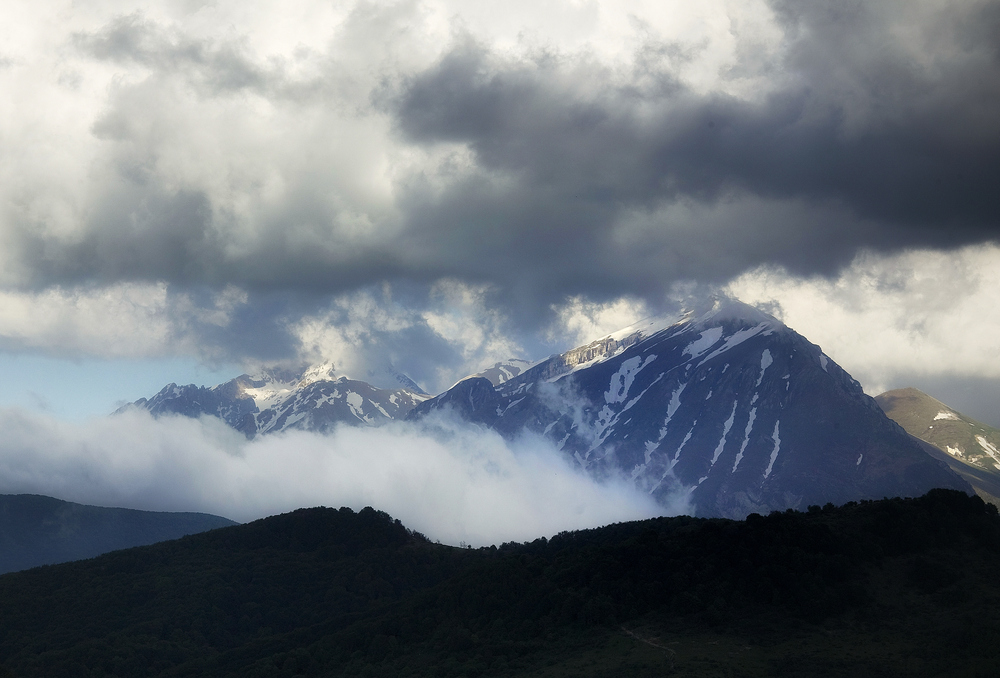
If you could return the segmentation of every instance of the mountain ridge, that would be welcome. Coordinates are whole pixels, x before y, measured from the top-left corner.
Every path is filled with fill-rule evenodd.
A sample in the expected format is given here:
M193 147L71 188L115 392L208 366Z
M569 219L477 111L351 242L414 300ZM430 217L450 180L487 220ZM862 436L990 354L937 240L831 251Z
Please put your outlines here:
M683 314L650 318L535 363L512 358L466 378L434 398L403 389L385 390L337 375L329 363L294 372L271 371L258 379L245 375L212 388L169 385L151 399L135 402L156 416L167 413L217 416L249 437L296 429L326 433L343 424L373 426L399 419L417 421L436 411L448 411L465 421L492 429L508 440L527 434L540 437L597 481L620 477L654 498L667 513L695 511L697 515L743 518L750 513L897 495L917 496L936 486L972 492L973 487L891 421L853 378L819 348L769 314L734 299L718 297Z
M231 520L205 513L187 512L159 512L85 505L40 495L21 494L17 495L0 495L0 574L35 567L91 558L107 552L169 540L204 531L238 524Z
M970 491L969 485L928 455L895 424L846 372L816 346L768 314L732 299L719 299L709 307L675 317L651 319L540 362L496 387L485 379L466 379L445 393L418 405L406 416L418 420L437 410L449 410L466 420L491 428L510 439L527 432L543 436L598 479L622 474L668 509L689 498L697 514L741 518L749 513L902 494L914 497L937 485Z
M205 415L218 417L248 437L294 429L301 429L325 432L340 424L375 426L403 416L418 403L430 397L424 393L404 388L382 389L365 382L337 375L332 364L322 363L297 370L281 369L267 369L254 376L245 374L213 387L169 384L151 398L142 398L120 408L116 413L133 408L145 409L155 416L174 414L193 417Z
M948 405L913 387L886 391L874 398L880 407L908 433L925 445L929 454L944 461L957 473L968 480L977 494L995 505L1000 505L1000 431L963 414Z

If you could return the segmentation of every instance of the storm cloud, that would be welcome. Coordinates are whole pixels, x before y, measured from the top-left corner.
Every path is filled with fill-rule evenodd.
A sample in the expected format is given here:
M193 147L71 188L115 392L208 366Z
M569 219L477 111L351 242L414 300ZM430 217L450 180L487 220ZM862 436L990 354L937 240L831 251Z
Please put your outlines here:
M567 308L626 306L654 313L672 307L693 286L719 286L760 267L833 279L863 252L900 253L915 247L949 249L998 239L1000 224L1000 3L882 0L873 3L761 2L512 3L500 13L491 3L415 0L381 3L259 3L252 12L238 3L164 2L74 6L57 16L27 2L6 10L12 32L0 55L0 81L10 96L0 121L0 287L15 308L41 302L43 317L124 291L150 301L118 312L121 336L150 317L132 348L73 333L71 320L39 328L7 313L2 345L8 350L52 350L72 344L82 353L198 354L215 360L276 361L339 351L340 362L390 360L433 389L483 361L557 348L584 321L566 317ZM380 315L399 321L358 333L356 318ZM368 298L378 299L375 315L356 312ZM457 297L473 300L452 310L443 307Z
M831 273L865 247L888 250L917 245L951 246L997 237L1000 197L992 188L1000 178L1000 129L993 114L1000 110L997 6L953 5L936 8L908 3L855 4L843 9L811 3L785 3L774 9L785 40L766 66L773 75L764 95L744 97L717 90L700 92L672 77L669 46L641 45L626 74L588 59L543 53L532 58L508 59L473 41L459 45L432 68L409 79L393 112L406 137L418 143L460 143L472 150L479 172L429 202L425 190L413 191L410 234L416 249L451 252L472 271L495 268L492 278L514 287L503 271L538 276L536 288L565 292L651 290L678 279L721 280L761 263L780 264L801 273ZM533 242L531 252L521 252L518 243Z

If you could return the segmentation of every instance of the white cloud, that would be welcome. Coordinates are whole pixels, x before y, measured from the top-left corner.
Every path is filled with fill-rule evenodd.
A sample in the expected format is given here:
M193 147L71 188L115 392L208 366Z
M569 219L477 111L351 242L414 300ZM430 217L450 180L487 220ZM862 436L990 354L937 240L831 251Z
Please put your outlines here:
M372 104L379 91L433 65L461 39L481 40L502 59L532 58L545 50L615 66L627 82L644 46L677 41L685 55L676 65L686 80L719 81L721 63L734 60L733 29L724 18L748 13L719 1L694 8L687 3L545 1L497 8L491 3L432 0L371 3L263 2L162 2L6 3L0 15L0 85L8 95L0 106L0 303L0 344L7 349L108 357L214 353L217 347L196 332L196 325L224 327L247 296L226 281L274 283L290 270L316 268L318 278L392 242L402 229L397 194L414 183L439 191L476 173L477 156L462 144L412 144L402 139L389 117ZM333 360L362 375L385 334L419 326L444 341L458 357L425 378L431 391L494 362L525 353L523 342L508 336L506 319L488 305L486 286L445 279L434 283L430 301L414 313L363 291L334 299L334 312L289 319L309 358ZM610 327L628 312L619 304L564 319L572 339ZM223 289L206 309L183 292L186 275ZM762 5L750 13L769 23Z
M742 87L756 96L762 88L742 86L748 75L733 76L732 66L745 63L740 41L750 36L773 53L782 38L764 4L661 2L519 2L499 10L493 3L435 0L378 3L256 2L251 9L239 2L122 2L38 4L24 1L5 3L0 24L0 44L4 45L0 84L7 95L0 109L0 129L5 151L0 160L0 241L5 241L1 280L11 285L31 283L46 269L58 277L74 269L75 246L99 240L88 266L122 267L136 247L155 260L157 243L176 227L175 221L143 221L143 212L160 197L186 192L205 198L209 214L200 243L224 260L196 264L203 267L239 267L262 255L324 255L329 262L340 262L348 250L377 246L399 232L397 190L411 181L453 183L475 161L466 148L415 147L401 140L388 116L371 105L378 92L432 65L463 36L488 44L505 59L524 59L546 52L611 66L626 83L657 49L676 55L670 67L682 81L703 90Z
M97 289L72 289L54 288L38 293L0 291L0 340L7 348L35 350L42 352L110 357L158 355L168 353L168 344L174 333L173 322L168 313L170 303L165 285L136 285L124 283Z
M259 308L269 347L254 354L291 358L282 323L288 322L309 358L332 360L363 377L372 362L388 357L432 391L541 342L513 334L487 297L498 290L507 308L534 303L521 326L538 325L552 300L589 291L594 299L626 291L652 299L677 278L719 279L763 260L829 271L881 226L864 218L868 197L883 189L860 190L861 202L816 210L827 190L808 179L816 156L793 140L805 159L785 164L765 140L796 139L798 108L768 110L768 100L803 101L802 124L846 114L851 134L884 117L895 130L913 89L922 107L946 99L941 134L930 117L915 127L933 149L969 135L996 135L992 119L954 131L955 110L973 120L990 106L962 106L963 101L989 101L992 71L968 71L973 99L915 75L949 74L955 64L988 62L989 42L963 33L984 3L878 3L844 15L872 31L838 59L816 58L844 46L805 2L778 19L766 1L516 0L503 6L478 0L402 0L383 2L128 0L41 3L11 0L0 12L0 139L0 348L98 356L202 355L222 349L251 354L248 324L233 324L242 337L219 338L250 292L309 301ZM989 318L974 299L943 312L949 323L847 298L881 291L863 282L862 261L834 285L760 270L733 283L738 295L780 298L792 320L873 385L893 370L947 357L967 372L995 346L962 311ZM619 328L648 313L635 296L599 304L573 295L559 307L547 337L557 351ZM469 90L470 117L418 106L404 115L442 117L422 138L391 102L420 76ZM430 299L394 304L364 290L384 279L434 288ZM510 96L527 106L523 120L500 120L477 132L479 95L487 108ZM469 83L440 69L468 43L482 48ZM898 350L855 340L837 318L876 327ZM777 181L742 174L763 147L763 174L773 163ZM318 294L340 294L326 311L300 316ZM184 290L212 285L218 293L206 306ZM700 162L734 164L703 185L697 177L717 173ZM425 363L411 370L403 358L407 342ZM949 330L966 336L962 349L945 350ZM943 167L989 167L946 155ZM837 126L816 149L842 142ZM984 277L974 298L992 304ZM791 116L774 128L756 116ZM905 284L907 300L922 283L917 277ZM790 86L788 78L806 78L810 87ZM845 168L874 166L863 156ZM952 277L943 286L966 295Z
M466 375L477 370L482 366L520 356L523 350L519 344L505 333L507 320L501 312L491 307L488 299L489 287L482 285L469 285L456 280L443 280L437 282L431 289L430 295L434 305L422 313L423 320L439 334L458 348L465 360L460 370Z
M247 296L243 291L231 286L211 295L207 302L197 303L190 295L170 292L166 284L123 283L103 287L53 288L38 292L0 290L0 347L9 351L27 351L52 355L112 358L137 358L191 355L209 359L219 348L201 343L198 326L227 327L235 310L247 303Z
M553 307L556 317L553 325L549 327L547 332L549 341L555 343L564 343L567 348L582 345L630 325L649 316L649 309L642 300L626 297L602 303L589 301L580 296L570 297L563 305Z
M469 285L453 280L444 280L434 284L426 294L404 306L393 299L391 286L385 283L379 291L368 289L338 296L320 313L306 317L294 323L291 330L301 344L302 356L308 363L331 362L339 373L365 380L383 370L387 361L416 380L429 392L436 393L448 388L459 379L499 361L522 355L523 349L507 332L509 325L505 316L489 305L486 287Z
M781 270L764 268L745 274L729 284L726 291L748 303L773 303L780 307L785 323L820 346L874 395L891 385L898 375L947 375L1000 379L1000 286L996 282L1000 265L1000 246L989 245L968 247L948 252L920 250L889 256L868 253L858 256L849 267L833 279L795 277Z
M0 428L6 432L0 444L0 493L41 493L78 502L156 510L194 510L215 513L243 521L308 505L349 506L356 510L368 505L389 512L410 527L447 543L491 544L659 515L663 512L651 499L623 483L597 483L566 462L552 446L535 438L507 444L496 433L440 419L423 428L401 424L372 429L343 427L330 436L301 432L265 437L249 442L216 419L152 418L139 410L74 426L17 410L0 409Z

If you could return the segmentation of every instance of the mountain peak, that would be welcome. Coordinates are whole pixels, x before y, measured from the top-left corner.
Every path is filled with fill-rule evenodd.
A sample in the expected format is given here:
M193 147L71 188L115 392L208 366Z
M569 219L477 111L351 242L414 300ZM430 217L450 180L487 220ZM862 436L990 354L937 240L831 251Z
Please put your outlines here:
M703 329L719 326L728 323L737 323L754 326L767 324L771 330L787 329L783 323L771 315L735 298L722 295L713 295L677 313L651 316L595 340L586 346L591 346L611 341L620 343L630 338L644 338L665 330L681 326L687 326Z
M897 495L914 495L939 486L971 490L967 483L933 459L884 415L862 387L817 347L767 313L734 299L718 296L680 316L650 318L539 363L490 390L486 379L462 381L445 393L414 408L408 417L417 419L440 407L450 407L463 417L513 439L527 431L549 440L556 448L596 478L622 477L672 511L694 509L696 515L742 518L751 513Z
M335 367L333 362L329 361L310 366L303 371L298 381L298 386L301 387L317 381L335 381L338 377Z
M427 394L415 381L395 368L391 361L387 360L380 365L366 369L363 376L349 374L338 368L335 362L329 360L311 364L303 363L296 367L270 366L259 366L249 373L236 378L242 382L247 396L257 400L257 396L251 392L255 389L263 389L268 392L289 391L318 382L345 380L362 381L382 390L404 389L422 395Z
M211 388L169 384L151 399L142 399L118 410L123 411L130 407L141 407L156 416L164 414L178 414L195 417L205 415L216 416L249 437L293 428L325 432L340 424L374 426L404 415L417 404L429 397L403 375L393 371L387 387L353 379L336 371L333 362L324 362L299 368L263 367Z
M775 329L785 326L779 320L755 307L734 298L725 296L713 296L707 304L692 310L693 323L704 326L715 326L727 322L737 321L752 324L768 323L773 325Z

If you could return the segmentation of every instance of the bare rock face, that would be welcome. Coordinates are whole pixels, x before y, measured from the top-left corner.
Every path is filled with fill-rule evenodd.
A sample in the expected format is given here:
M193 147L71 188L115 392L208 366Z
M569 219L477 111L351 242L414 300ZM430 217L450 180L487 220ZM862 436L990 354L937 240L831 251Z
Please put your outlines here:
M651 320L541 362L498 385L482 378L464 380L442 395L416 406L407 417L415 420L437 410L449 410L465 419L490 427L509 438L527 431L543 436L595 477L623 476L667 506L686 496L698 515L742 518L751 513L890 496L919 496L935 486L971 491L970 485L924 451L863 392L860 385L816 346L772 317L734 300L718 300L711 309L675 320Z

